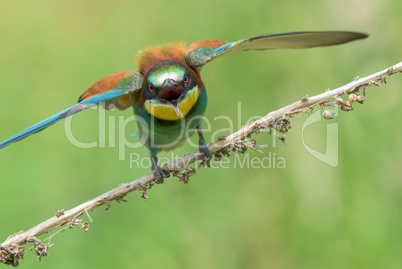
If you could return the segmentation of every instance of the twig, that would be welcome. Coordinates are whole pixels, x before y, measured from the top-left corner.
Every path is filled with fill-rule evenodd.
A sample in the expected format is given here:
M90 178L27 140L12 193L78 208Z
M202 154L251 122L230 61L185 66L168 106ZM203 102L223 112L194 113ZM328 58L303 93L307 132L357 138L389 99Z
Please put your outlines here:
M259 149L254 140L249 142L246 138L267 128L273 128L282 133L286 133L290 127L290 123L289 118L295 114L309 111L316 105L321 105L324 109L323 117L327 119L332 119L332 114L325 110L326 107L331 108L338 106L344 111L349 111L353 109L352 103L355 102L363 103L365 96L365 88L371 86L380 86L379 82L385 82L386 77L398 72L402 72L402 62L391 67L366 77L362 78L356 78L351 82L343 86L333 90L328 90L321 94L310 97L306 96L301 98L301 100L270 113L258 120L250 123L244 126L238 131L226 137L221 137L215 142L209 145L210 150L218 160L224 155L229 155L230 150L244 153L248 148ZM41 243L36 237L42 234L46 233L66 224L68 228L72 228L78 225L86 231L88 228L88 223L84 223L77 218L102 205L108 204L107 211L110 206L110 202L114 200L120 202L130 192L137 190L141 192L141 197L146 200L148 197L146 191L152 187L155 176L151 173L129 183L122 184L111 190L95 198L67 211L61 210L56 212L55 216L24 232L19 232L8 237L7 240L0 245L0 262L18 267L19 259L23 259L24 251L22 245L29 242L34 243L34 248L40 261L41 257L46 256L49 245ZM190 176L194 175L197 170L188 165L202 159L202 154L198 152L194 152L183 157L176 161L164 166L164 170L171 173L182 181L188 182ZM338 97L349 93L349 102ZM356 95L360 89L363 89L363 94ZM202 162L201 165L209 165ZM328 101L335 99L332 103ZM284 138L280 139L284 142Z

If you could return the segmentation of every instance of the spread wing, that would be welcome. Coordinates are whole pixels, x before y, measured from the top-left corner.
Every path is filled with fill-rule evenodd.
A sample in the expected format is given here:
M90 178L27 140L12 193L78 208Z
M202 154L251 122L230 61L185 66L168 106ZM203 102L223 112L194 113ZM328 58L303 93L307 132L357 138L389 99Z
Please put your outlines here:
M61 120L83 110L98 104L106 104L105 108L109 109L111 103L121 110L131 106L132 93L141 89L143 79L143 75L136 71L127 71L113 74L101 79L89 88L84 93L79 99L78 103L44 120L28 128L0 143L0 149L10 144L18 141L32 134L36 133Z
M229 43L213 40L208 40L196 42L189 46L186 53L186 60L189 65L195 68L200 67L220 56L248 50L259 50L288 48L308 48L322 46L330 46L349 42L355 40L366 38L368 35L358 32L336 31L324 31L320 32L293 32L287 33L269 34L245 39Z

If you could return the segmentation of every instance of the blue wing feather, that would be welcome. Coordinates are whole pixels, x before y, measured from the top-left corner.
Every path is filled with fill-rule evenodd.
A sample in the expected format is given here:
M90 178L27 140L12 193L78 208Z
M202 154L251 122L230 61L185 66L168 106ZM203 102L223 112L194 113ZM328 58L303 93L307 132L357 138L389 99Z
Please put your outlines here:
M26 129L4 141L0 143L0 149L5 147L12 143L16 142L23 139L32 134L36 133L61 120L65 118L88 108L98 104L118 97L132 92L137 89L132 88L128 89L113 89L88 98L80 102L75 105L60 112L38 123Z
M3 148L14 142L16 142L30 135L38 132L53 124L66 117L67 113L69 112L72 107L70 108L62 111L38 123L24 130L19 133L0 143L0 148Z

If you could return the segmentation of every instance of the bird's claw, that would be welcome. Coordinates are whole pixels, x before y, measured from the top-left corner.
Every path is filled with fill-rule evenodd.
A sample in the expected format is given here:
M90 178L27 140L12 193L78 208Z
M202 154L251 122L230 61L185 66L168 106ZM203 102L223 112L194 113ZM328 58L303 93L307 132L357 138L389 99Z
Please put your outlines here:
M203 155L203 165L207 165L208 167L210 166L210 162L212 159L212 155L208 147L206 146L201 146L199 149L200 153L204 154Z
M160 184L164 183L164 178L166 178L170 177L170 174L162 170L163 169L159 166L156 166L154 170L153 168L154 177L155 175L156 181L154 181L158 184Z

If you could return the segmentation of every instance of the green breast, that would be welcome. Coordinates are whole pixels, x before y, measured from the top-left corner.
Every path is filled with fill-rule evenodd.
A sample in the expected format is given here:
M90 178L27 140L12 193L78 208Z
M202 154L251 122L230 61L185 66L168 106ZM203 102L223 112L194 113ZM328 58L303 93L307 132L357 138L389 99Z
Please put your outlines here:
M182 146L186 140L195 130L205 112L207 104L207 96L205 86L199 92L199 98L187 115L181 119L173 121L167 120L161 120L154 117L143 108L140 107L138 101L138 96L135 95L133 105L135 115L137 119L139 138L142 143L147 146L151 153L151 155L155 154L161 151L167 151Z

